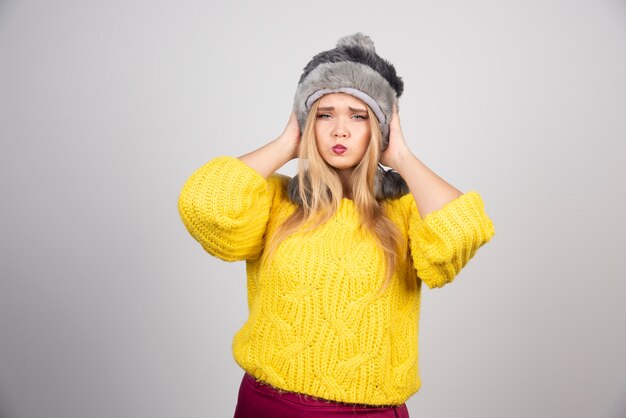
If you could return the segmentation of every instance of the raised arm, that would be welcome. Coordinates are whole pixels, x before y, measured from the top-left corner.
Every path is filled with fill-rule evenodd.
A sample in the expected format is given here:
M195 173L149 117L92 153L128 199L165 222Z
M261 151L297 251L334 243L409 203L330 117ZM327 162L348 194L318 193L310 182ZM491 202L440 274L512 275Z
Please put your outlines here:
M267 178L277 170L289 161L297 157L300 137L299 127L295 113L292 113L287 125L284 131L279 137L256 150L237 158L255 170L264 177Z
M408 184L414 203L409 195L402 198L410 212L409 238L412 258L419 277L430 287L440 287L451 281L475 254L478 249L493 237L495 230L492 222L484 211L484 204L478 192L474 191L463 193L449 184L426 166L410 152L403 137L397 112L395 108L390 126L390 144L381 157L381 163L397 170Z
M394 108L390 124L390 139L388 148L381 154L381 163L396 170L406 182L414 198L419 212L422 218L432 212L440 209L450 202L463 194L463 193L448 183L431 170L411 152L407 145L402 132L397 108Z
M189 232L209 253L228 261L232 261L257 258L261 253L264 243L264 234L274 196L282 181L278 176L268 181L266 179L288 161L296 156L299 142L299 130L296 117L293 113L284 131L279 137L260 148L236 159L231 157L220 157L212 160L200 168L188 178L180 194L178 206L181 217Z

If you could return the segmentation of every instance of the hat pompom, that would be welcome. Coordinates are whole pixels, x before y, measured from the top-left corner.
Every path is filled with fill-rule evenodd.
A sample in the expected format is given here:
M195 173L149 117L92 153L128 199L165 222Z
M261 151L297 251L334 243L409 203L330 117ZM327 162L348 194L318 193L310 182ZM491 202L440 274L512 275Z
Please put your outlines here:
M374 43L370 37L360 32L354 34L342 37L338 41L336 45L337 48L358 46L359 47L375 52L375 47Z
M337 42L337 46L333 49L316 54L305 67L299 80L294 99L294 105L293 109L297 116L301 134L303 134L309 112L314 102L324 95L334 93L341 93L353 95L369 106L375 114L379 124L381 135L381 149L386 149L389 143L389 136L390 124L394 106L403 92L404 85L402 80L396 73L394 66L389 62L379 56L375 51L374 43L370 37L360 32L341 37ZM388 191L385 181L383 196L396 195L397 191ZM390 177L391 183L398 183Z

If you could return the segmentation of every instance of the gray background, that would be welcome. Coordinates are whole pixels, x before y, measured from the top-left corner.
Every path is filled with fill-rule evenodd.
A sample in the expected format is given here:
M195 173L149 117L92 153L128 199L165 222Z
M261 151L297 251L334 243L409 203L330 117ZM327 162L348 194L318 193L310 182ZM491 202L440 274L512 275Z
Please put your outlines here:
M382 56L393 62L407 85L400 109L404 130L414 154L461 191L480 191L497 232L449 287L424 291L420 335L421 390L408 403L413 417L610 418L626 417L626 284L624 277L626 146L626 3L618 0L481 0L322 2L98 1L5 1L0 2L0 255L0 417L5 418L231 417L242 372L231 358L230 339L246 318L244 265L224 263L203 252L180 223L175 203L184 180L198 167L216 155L240 155L278 136L286 123L301 69L315 53L332 48L339 37L359 30L370 34ZM293 174L293 164L282 171Z

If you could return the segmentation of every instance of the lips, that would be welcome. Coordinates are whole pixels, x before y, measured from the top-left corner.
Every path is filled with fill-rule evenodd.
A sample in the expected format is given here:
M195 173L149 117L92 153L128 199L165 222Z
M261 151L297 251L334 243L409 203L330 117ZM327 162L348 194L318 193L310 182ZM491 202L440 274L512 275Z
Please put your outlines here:
M334 153L340 155L347 151L347 149L345 146L338 144L334 146L333 145L332 149Z

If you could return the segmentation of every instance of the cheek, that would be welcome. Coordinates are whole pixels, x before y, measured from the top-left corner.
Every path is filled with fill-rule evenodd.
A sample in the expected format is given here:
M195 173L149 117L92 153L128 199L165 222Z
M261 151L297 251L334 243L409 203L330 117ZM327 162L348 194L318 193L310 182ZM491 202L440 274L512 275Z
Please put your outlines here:
M365 150L367 147L371 138L371 131L369 127L370 126L363 128L360 134L360 142Z
M360 151L360 152L362 156L365 155L366 152L368 148L369 143L368 141L364 141L361 146Z
M368 122L359 124L358 129L359 127L359 130L360 136L369 138L371 135L371 128L369 124L369 120Z
M321 130L318 123L317 122L314 124L314 128L313 130L314 134L314 138L316 143L316 145L319 141Z
M314 141L315 146L315 150L316 148L318 154L323 157L326 148L324 145L323 140L321 140L319 135L316 133Z
M320 141L324 138L324 128L318 124L316 122L314 129L316 143L319 145Z

